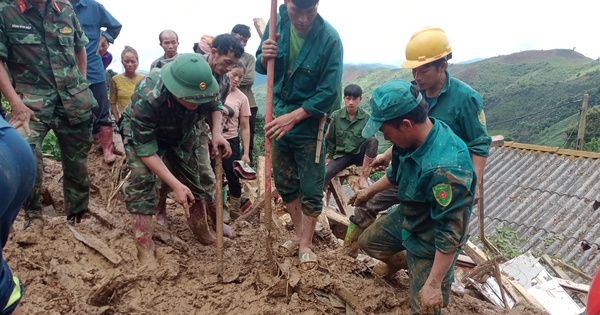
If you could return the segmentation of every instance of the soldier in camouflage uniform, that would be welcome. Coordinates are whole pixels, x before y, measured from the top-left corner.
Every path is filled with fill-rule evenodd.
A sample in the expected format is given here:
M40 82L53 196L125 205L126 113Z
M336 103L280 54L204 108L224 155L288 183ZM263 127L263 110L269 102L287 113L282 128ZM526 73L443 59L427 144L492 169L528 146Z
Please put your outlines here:
M6 64L15 85L10 85L8 73L4 67L0 65L0 90L8 100L12 112L11 125L22 130L35 155L37 166L37 174L34 187L24 207L28 221L39 227L42 223L42 218L40 197L43 177L42 150L42 142L49 130L53 130L57 137L61 152L63 168L63 186L65 210L68 219L78 222L87 210L89 199L89 182L87 166L87 154L91 145L92 109L97 105L85 79L87 38L82 30L70 3L66 0L2 0L0 4L0 57Z
M226 99L230 90L230 80L227 74L239 60L244 51L240 41L231 34L223 34L218 36L214 39L211 51L207 54L200 56L207 61L210 66L213 75L218 83L220 97L221 101ZM205 191L210 192L210 196L205 199L210 217L209 223L215 229L216 217L216 208L215 197L213 193L215 190L215 179L213 170L200 167L201 172L202 186ZM156 211L157 222L162 225L167 224L166 209L167 187L161 186L158 204ZM207 127L205 121L200 121L198 130L202 130ZM197 154L203 155L206 151L205 146L199 146L198 150L202 151ZM172 59L161 61L159 66L161 67L170 62ZM201 137L207 137L208 133L202 133Z
M163 181L162 186L173 190L174 199L185 208L189 225L195 237L203 244L212 244L214 239L208 228L206 217L206 200L213 200L212 191L203 190L205 179L199 175L211 172L209 157L206 147L208 140L208 127L201 121L210 115L212 122L212 143L214 151L222 149L224 158L232 154L228 143L221 134L221 103L219 99L219 88L209 66L201 56L193 53L177 55L174 60L153 71L138 84L130 104L124 111L122 125L127 161L132 173L125 187L127 209L132 215L133 229L138 250L138 257L143 260L153 257L154 250L152 217L157 206L157 176Z
M383 215L364 231L357 241L359 245L367 254L384 262L389 266L397 266L401 264L399 253L405 252L404 264L408 266L411 314L440 314L442 307L448 304L455 260L468 237L468 227L476 186L476 173L466 144L444 122L428 117L428 104L415 86L405 80L388 81L374 91L371 100L371 117L361 133L364 138L372 136L379 130L383 132L385 138L393 143L392 164L387 170L387 174L367 189L359 191L349 201L355 205L363 204L377 193L393 187L398 187L399 206Z

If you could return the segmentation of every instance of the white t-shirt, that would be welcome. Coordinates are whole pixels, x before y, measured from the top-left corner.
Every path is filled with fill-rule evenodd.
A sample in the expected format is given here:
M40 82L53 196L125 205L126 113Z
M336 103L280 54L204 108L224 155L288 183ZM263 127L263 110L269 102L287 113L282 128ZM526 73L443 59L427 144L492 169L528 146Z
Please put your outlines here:
M231 91L223 105L222 115L223 129L222 134L225 139L231 139L237 137L240 117L247 117L251 116L251 113L248 98L237 88Z

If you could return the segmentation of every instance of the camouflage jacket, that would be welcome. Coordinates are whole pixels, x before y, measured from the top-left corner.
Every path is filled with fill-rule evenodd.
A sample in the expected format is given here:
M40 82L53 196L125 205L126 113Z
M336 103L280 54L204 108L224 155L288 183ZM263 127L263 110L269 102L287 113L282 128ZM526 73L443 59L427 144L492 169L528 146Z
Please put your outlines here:
M45 17L26 0L0 0L0 57L6 64L13 80L16 92L21 96L25 105L36 112L36 116L41 119L53 117L55 104L62 103L67 113L69 122L74 124L91 120L91 109L97 105L89 88L89 84L78 69L74 50L84 48L88 41L68 0L51 0L46 3Z
M195 110L190 110L178 103L176 99L166 88L161 78L159 69L155 69L146 77L139 82L132 96L131 102L124 111L122 124L123 134L127 142L131 142L138 156L150 156L162 150L176 147L190 154L199 141L198 137L206 137L207 129L199 131L200 126L199 122L213 111L221 109L221 103L217 97L213 102L202 104Z

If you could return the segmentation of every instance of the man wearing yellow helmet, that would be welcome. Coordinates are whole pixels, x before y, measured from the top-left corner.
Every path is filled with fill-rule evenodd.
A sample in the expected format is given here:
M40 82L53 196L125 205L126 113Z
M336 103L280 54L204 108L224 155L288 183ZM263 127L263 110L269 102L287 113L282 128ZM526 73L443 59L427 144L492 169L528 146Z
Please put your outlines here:
M429 104L429 115L445 123L452 129L454 133L466 143L476 171L477 178L482 178L491 140L487 132L482 99L479 93L463 82L451 76L447 69L449 60L452 56L452 50L447 36L443 30L433 27L425 27L414 33L406 47L406 60L401 64L405 68L412 69L414 79L413 83L419 87L421 94ZM348 230L346 245L346 253L352 256L356 255L357 248L356 241L364 229L373 223L379 212L385 210L398 203L397 194L397 188L391 188L377 194L363 206L355 208L355 214L350 218L351 224ZM406 260L401 257L376 257L387 264L386 268L381 268L386 274L391 275L404 266L398 262ZM392 157L392 146L385 153L378 155L373 163L373 167L389 165Z
M210 168L208 152L199 148L206 147L209 130L197 122L209 115L212 119L212 144L214 148L221 148L225 158L231 154L231 149L221 134L221 102L219 98L219 87L208 63L199 54L189 53L179 55L159 69L153 71L138 84L130 104L124 111L122 125L127 161L132 173L124 188L127 210L131 213L134 233L138 250L138 257L142 260L153 258L154 244L152 240L153 228L152 216L157 206L156 176L172 189L174 199L184 207L190 228L197 239L203 244L212 244L214 239L208 228L206 216L206 201L214 198L212 192L204 190L199 174L205 172L202 167Z

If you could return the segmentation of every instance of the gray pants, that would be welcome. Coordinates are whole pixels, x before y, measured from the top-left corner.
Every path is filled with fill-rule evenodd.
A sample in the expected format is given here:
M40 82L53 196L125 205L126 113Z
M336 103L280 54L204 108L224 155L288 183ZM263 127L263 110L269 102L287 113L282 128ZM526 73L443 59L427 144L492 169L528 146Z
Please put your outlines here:
M383 191L377 194L364 205L366 206L359 206L354 209L354 214L352 219L351 217L351 221L361 227L365 228L371 225L375 220L380 211L382 212L399 203L398 196L397 198L398 190L397 186Z

